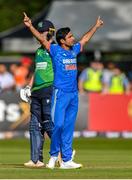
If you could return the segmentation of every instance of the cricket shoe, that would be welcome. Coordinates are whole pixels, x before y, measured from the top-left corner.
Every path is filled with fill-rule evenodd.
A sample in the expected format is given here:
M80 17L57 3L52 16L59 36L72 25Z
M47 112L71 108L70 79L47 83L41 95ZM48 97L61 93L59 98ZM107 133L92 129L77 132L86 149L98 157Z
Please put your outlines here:
M82 164L78 164L74 162L71 160L70 161L64 162L62 161L60 168L61 169L78 169L82 167Z
M24 163L24 166L29 167L37 167L37 168L45 166L44 165L44 163L38 160L37 163L35 163L31 160L30 160L26 163Z
M54 169L56 162L58 157L52 156L51 157L49 161L47 165L46 163L46 167L50 169Z
M61 153L59 153L58 157L57 162L56 162L59 167L60 167L62 162ZM71 160L75 160L74 159L76 153L76 150L74 150L73 149L72 154Z

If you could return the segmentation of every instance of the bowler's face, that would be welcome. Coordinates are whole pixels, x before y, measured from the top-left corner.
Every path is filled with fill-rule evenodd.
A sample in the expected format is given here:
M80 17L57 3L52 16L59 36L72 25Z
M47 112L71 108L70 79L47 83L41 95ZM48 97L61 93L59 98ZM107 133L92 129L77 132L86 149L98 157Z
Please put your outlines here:
M66 35L65 40L65 44L68 46L73 46L75 42L75 39L72 33L70 32Z

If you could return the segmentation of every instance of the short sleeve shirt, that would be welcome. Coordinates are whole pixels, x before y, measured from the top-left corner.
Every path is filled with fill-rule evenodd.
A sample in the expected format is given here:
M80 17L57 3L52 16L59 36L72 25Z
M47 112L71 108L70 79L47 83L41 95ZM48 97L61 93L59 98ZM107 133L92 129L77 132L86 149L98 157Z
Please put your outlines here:
M77 56L80 52L81 51L81 47L80 43L75 43L70 50L66 50L64 49L60 46L56 44L51 44L50 49L50 53L52 57L54 73L54 87L60 89L61 89L65 92L70 92L77 91Z

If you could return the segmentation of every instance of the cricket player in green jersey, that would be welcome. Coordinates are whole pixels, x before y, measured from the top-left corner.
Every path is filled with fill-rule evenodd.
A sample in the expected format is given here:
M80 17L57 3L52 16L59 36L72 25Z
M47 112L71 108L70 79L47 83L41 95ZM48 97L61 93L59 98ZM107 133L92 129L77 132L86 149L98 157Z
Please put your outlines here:
M44 166L43 159L43 153L44 135L45 131L51 139L51 137L53 128L53 123L51 119L51 106L52 88L54 73L53 75L52 61L49 52L42 46L37 49L35 57L35 69L34 74L30 82L30 84L23 89L21 90L20 95L22 99L23 100L27 102L31 99L31 115L29 131L30 133L30 140L31 160L24 164L27 167L40 167ZM52 43L53 43L53 39L55 28L52 22L51 22L47 20L44 20L38 24L38 31L43 35L41 36L46 36L47 40Z

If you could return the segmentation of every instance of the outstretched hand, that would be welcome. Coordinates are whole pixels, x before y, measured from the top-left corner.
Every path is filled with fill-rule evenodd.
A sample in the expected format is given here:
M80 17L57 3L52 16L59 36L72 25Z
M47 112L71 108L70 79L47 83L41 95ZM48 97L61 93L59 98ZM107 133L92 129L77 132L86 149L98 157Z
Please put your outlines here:
M100 27L104 24L103 20L101 20L100 16L99 16L96 21L96 27L98 28Z
M32 21L31 20L27 15L25 12L23 12L24 16L23 23L24 21L25 26L30 27L32 25Z

